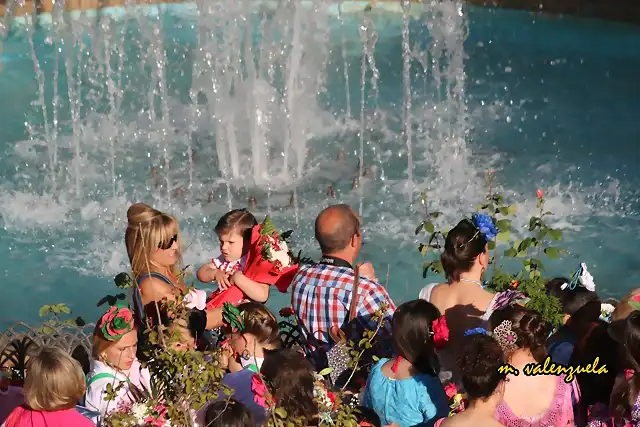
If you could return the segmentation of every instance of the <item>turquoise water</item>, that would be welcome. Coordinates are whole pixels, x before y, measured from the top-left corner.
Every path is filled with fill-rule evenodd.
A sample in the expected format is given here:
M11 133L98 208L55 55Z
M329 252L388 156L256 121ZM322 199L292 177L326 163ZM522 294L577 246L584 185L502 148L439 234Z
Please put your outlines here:
M121 23L80 38L82 47L72 50L69 37L60 45L47 24L30 34L18 28L4 41L0 77L1 176L0 193L0 255L1 299L6 301L0 315L0 327L20 320L35 321L41 304L67 302L75 314L92 321L100 313L94 304L103 294L115 291L110 278L128 266L123 240L127 204L141 200L179 216L185 236L185 262L195 265L219 254L212 224L228 208L227 193L219 178L225 166L216 158L216 130L208 113L195 117L189 89L195 86L193 72L202 36L195 15L171 9L159 19L129 21L121 76L121 110L113 112L104 57L94 40L104 40L106 34L118 34ZM556 274L570 274L578 262L586 262L602 295L618 295L640 284L637 242L640 172L640 86L636 77L640 64L640 28L589 20L536 16L527 12L470 8L465 10L469 33L464 45L464 102L458 102L435 82L433 65L424 80L417 59L412 62L413 172L417 189L428 189L434 208L445 211L444 225L452 225L482 200L482 176L488 168L495 169L506 197L520 206L516 224L523 224L535 210L535 190L544 189L555 225L564 229L570 256L548 267ZM322 66L327 70L321 94L294 105L308 138L304 180L263 185L235 185L230 192L234 207L243 206L249 193L258 196L258 217L270 209L280 226L295 228L294 245L317 258L313 235L313 218L326 202L326 185L333 184L339 200L362 209L365 237L362 259L372 260L382 281L389 271L389 291L395 300L414 298L424 283L413 230L421 217L421 205L401 191L407 172L406 146L401 134L403 120L402 15L380 13L371 17L378 30L375 51L379 94L376 102L367 72L364 163L379 166L376 182L361 182L361 192L350 190L359 151L361 44L358 28L362 13L345 17L346 49L350 83L351 117L346 117L346 95L338 19L328 17L327 40L303 40L300 80ZM187 146L195 150L192 184L185 203L159 195L151 183L150 166L162 164L164 149L169 146L173 181L186 182ZM144 59L154 45L148 32L155 24L168 55L160 78L152 60ZM46 144L24 142L57 140L60 147L59 164L70 172L59 172L55 191L51 184ZM411 22L411 47L425 53L434 47L434 41L421 21ZM29 42L30 35L43 74L48 134L38 100L39 89ZM453 118L436 114L443 107L467 108ZM269 303L275 310L287 304L287 295L274 295ZM332 161L340 147L346 152L345 166L336 166ZM71 160L78 145L85 161L77 167ZM115 158L116 186L110 185L110 159ZM294 186L298 202L295 209L286 206ZM454 144L462 144L464 162L454 155ZM207 205L209 189L215 188L216 203ZM52 139L54 109L58 115L57 135ZM279 129L286 119L274 118L271 127ZM95 27L96 17L84 19L88 29ZM115 157L110 155L110 142L117 137ZM285 78L275 70L274 87ZM54 97L54 81L58 82L58 103ZM241 112L243 105L224 104ZM282 137L273 131L267 141ZM68 34L83 34L81 26ZM195 104L211 102L199 96ZM68 84L79 97L69 96ZM316 52L324 44L326 54Z

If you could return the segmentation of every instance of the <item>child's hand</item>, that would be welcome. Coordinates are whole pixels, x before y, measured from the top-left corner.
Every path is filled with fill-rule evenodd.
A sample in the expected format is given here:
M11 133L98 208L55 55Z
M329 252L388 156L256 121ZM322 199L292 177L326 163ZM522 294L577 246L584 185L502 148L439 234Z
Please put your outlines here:
M230 277L230 282L234 283L235 285L238 281L238 279L244 276L242 272L240 271L235 271Z
M229 275L220 270L217 270L214 274L214 281L217 282L218 286L221 290L225 290L231 286L231 283L229 279Z

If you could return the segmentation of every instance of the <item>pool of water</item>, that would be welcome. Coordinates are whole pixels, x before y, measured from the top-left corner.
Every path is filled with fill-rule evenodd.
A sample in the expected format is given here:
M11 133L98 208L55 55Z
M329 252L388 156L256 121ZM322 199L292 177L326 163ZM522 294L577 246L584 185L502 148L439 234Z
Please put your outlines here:
M63 302L90 321L100 314L94 302L115 290L111 277L129 266L123 242L127 205L141 200L179 216L185 237L185 262L199 264L218 254L213 224L231 206L245 206L249 195L258 198L257 217L270 212L282 228L294 228L294 246L317 258L312 219L328 201L327 186L334 186L337 201L349 203L362 213L365 239L361 258L371 260L396 301L413 298L426 282L421 275L422 261L413 231L423 215L417 192L427 190L431 208L444 211L443 225L451 225L472 212L484 195L483 175L488 168L495 170L505 196L519 207L516 224L521 226L535 210L535 191L543 188L556 226L564 229L569 256L548 266L555 274L570 274L578 262L586 262L602 295L618 295L640 284L640 262L637 253L640 118L640 31L638 27L571 18L546 17L523 12L466 7L461 15L457 3L444 1L434 9L403 18L402 13L351 13L338 16L331 8L251 9L229 2L222 17L214 7L198 14L194 7L161 7L152 14L129 10L119 16L89 15L72 18L59 16L36 27L14 25L3 44L0 78L0 152L0 274L2 278L0 328L18 320L35 321L42 304ZM359 189L351 189L360 156L366 165L377 165L376 180L361 179ZM269 302L274 310L288 304L288 296L277 294ZM153 182L151 168L158 167L159 186ZM334 160L341 148L346 155L343 164Z

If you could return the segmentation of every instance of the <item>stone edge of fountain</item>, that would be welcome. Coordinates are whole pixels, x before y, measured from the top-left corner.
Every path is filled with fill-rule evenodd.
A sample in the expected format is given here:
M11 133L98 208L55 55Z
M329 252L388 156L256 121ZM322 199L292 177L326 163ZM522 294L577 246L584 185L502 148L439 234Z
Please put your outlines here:
M127 6L110 6L98 9L83 9L65 10L67 16L73 19L78 19L82 17L96 17L104 15L115 17L120 17L126 14L127 9L136 13L140 13L150 16L157 16L160 11L165 12L172 12L178 14L193 14L197 13L197 6L194 2L171 3L161 3ZM363 12L369 5L371 7L372 1L347 0L342 5L342 13L358 13ZM402 13L402 6L400 2L390 2L387 0L378 0L375 4L375 9L380 11L396 13ZM37 14L38 23L43 24L52 24L52 15L49 11ZM276 0L260 0L253 3L256 8L266 5L275 5L279 2ZM25 24L25 16L17 16L11 18L11 23L18 24ZM416 9L421 10L425 8L425 4L421 3L411 3L412 12L416 12ZM339 12L337 3L328 7L330 13L337 16ZM314 0L302 0L301 4L306 7L312 7L314 4Z

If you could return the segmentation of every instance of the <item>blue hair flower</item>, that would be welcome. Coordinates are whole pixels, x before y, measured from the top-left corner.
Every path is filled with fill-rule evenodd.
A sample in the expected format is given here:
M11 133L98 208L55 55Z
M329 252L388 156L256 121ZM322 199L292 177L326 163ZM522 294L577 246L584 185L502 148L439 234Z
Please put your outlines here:
M472 217L472 221L479 230L486 237L486 241L492 240L498 235L498 231L491 217L485 214L474 213Z
M488 331L484 328L480 327L472 329L469 329L464 332L464 336L467 336L479 334L489 335Z

